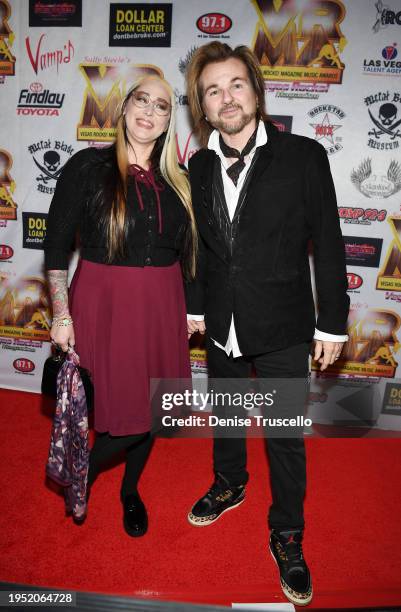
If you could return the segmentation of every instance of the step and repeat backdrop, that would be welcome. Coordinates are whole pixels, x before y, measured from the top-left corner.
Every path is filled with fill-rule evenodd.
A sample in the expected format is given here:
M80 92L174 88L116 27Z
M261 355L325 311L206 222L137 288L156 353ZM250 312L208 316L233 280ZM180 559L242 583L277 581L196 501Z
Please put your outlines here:
M345 380L369 380L381 389L381 413L396 417L401 414L401 385L395 381L400 378L401 340L401 8L399 0L301 0L179 0L172 2L111 2L107 0L0 0L0 96L1 118L0 153L0 387L39 392L43 362L50 352L49 333L51 314L43 267L43 247L48 209L63 166L77 150L90 146L107 146L114 138L113 113L140 68L163 73L174 87L178 112L177 153L184 165L200 146L191 131L185 87L185 70L194 49L215 39L234 46L245 43L255 52L264 75L268 110L277 127L318 140L327 150L337 192L339 214L346 250L351 307L348 325L349 340L330 374ZM203 347L194 345L191 350L194 376L206 376L206 362ZM76 263L76 256L71 263L70 277ZM316 401L325 402L318 392Z

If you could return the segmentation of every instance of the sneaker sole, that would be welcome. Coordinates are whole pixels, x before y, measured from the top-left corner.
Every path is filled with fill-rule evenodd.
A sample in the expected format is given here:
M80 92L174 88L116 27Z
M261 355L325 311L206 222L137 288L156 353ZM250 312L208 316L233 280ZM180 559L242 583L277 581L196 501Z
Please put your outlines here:
M299 599L294 596L291 592L286 589L290 588L281 577L280 572L279 566L274 554L272 551L269 542L269 551L279 571L280 583L283 592L286 597L290 602L299 606L304 606L308 605L311 601L313 596L313 590L311 586L311 592L307 599L303 598L304 599Z
M235 504L227 508L220 513L216 518L212 519L201 520L197 519L198 520L194 520L190 517L196 517L191 513L188 514L187 517L190 524L197 527L202 527L207 526L215 522L227 511L235 509L245 501L245 497Z

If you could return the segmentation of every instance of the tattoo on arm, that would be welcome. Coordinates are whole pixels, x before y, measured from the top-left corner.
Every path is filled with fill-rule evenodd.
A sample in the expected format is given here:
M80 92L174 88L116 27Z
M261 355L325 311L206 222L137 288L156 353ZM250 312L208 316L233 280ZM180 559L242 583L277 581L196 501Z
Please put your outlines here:
M48 270L48 280L53 312L53 318L63 316L69 315L68 298L68 291L67 280L68 270Z

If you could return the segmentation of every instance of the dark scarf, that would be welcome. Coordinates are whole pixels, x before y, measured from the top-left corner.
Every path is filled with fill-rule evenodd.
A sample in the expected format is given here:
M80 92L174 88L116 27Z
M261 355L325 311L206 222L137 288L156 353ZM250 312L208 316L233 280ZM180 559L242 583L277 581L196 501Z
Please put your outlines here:
M257 127L254 132L249 139L247 143L241 152L236 149L229 146L225 143L220 133L219 142L220 148L224 156L228 158L238 158L238 161L234 162L226 171L228 175L236 186L241 172L244 169L245 165L244 159L250 152L255 146L257 133Z

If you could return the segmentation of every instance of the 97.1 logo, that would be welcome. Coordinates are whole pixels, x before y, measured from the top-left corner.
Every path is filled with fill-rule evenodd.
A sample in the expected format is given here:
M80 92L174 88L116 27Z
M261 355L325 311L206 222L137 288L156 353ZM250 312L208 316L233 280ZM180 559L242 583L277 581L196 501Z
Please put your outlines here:
M219 37L224 34L230 30L232 26L232 22L231 18L224 14L220 13L208 13L201 16L197 19L196 24L197 28L204 34L202 35L198 35L198 37L208 38L209 37ZM224 36L224 38L228 38L230 36Z

